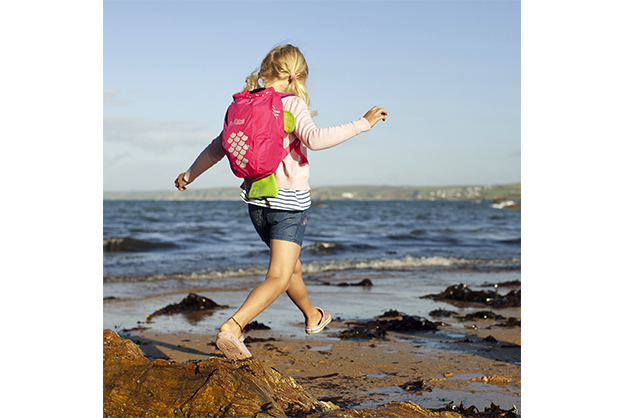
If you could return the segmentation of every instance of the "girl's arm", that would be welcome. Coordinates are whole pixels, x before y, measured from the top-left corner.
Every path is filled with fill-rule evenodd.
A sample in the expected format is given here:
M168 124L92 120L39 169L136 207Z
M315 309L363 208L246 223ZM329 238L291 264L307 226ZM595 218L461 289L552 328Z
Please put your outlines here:
M175 186L181 191L186 189L186 186L192 182L200 175L219 161L226 155L222 147L222 134L221 134L211 142L198 156L192 165L185 173L181 173L175 181Z
M284 104L294 114L296 121L296 125L294 133L307 148L313 150L321 150L333 147L361 133L369 130L380 120L385 120L387 113L384 109L377 107L372 108L365 116L356 121L343 125L325 128L318 128L313 121L309 111L304 101L296 97L289 97L290 101Z

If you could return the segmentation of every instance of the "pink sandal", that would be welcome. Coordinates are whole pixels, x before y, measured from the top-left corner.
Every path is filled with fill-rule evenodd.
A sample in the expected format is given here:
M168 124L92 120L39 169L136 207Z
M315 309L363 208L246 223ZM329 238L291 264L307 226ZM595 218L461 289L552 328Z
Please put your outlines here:
M227 359L242 360L252 357L252 355L243 342L244 340L243 336L239 337L229 332L224 331L218 334L216 344L219 350L223 352ZM230 318L237 324L242 332L242 328L234 318Z
M327 311L322 310L322 309L317 307L316 309L322 314L322 316L321 320L318 325L314 326L306 326L306 333L309 334L313 334L321 332L331 321L332 319L331 314Z

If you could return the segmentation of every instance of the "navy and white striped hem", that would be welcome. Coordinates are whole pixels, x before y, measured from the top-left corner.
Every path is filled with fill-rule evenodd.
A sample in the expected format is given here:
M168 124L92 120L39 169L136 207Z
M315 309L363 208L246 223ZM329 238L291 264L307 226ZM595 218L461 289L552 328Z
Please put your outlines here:
M291 190L279 189L278 196L256 199L249 199L247 196L247 190L242 190L240 197L247 203L267 208L290 211L300 211L308 209L311 205L310 190L303 191L297 190Z

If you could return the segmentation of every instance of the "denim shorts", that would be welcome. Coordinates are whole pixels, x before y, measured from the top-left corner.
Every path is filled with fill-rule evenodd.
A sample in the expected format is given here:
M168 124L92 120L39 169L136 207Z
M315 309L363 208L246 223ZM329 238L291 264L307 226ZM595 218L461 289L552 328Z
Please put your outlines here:
M288 211L268 208L249 204L248 207L250 218L257 232L263 241L268 244L274 239L279 240L288 241L296 243L301 247L303 242L304 233L307 221L307 210L301 211Z

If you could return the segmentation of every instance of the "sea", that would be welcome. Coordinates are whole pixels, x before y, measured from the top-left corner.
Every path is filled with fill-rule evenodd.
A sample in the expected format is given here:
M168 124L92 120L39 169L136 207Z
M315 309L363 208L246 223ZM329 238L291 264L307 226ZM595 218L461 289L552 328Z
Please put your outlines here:
M521 210L502 208L490 201L332 201L316 202L309 210L305 237L300 258L304 274L347 270L469 266L475 269L483 269L521 266ZM246 277L263 275L268 266L269 250L256 233L249 219L246 204L241 201L172 201L104 200L103 205L103 269L104 283L127 282L150 282L175 279L188 281Z
M496 289L499 284L520 281L521 247L521 210L504 208L490 201L336 201L316 202L310 209L301 256L303 276L311 302L330 311L335 320L325 332L312 337L304 336L302 314L284 293L254 320L270 328L261 335L279 340L287 338L307 338L307 344L333 344L344 324L354 320L368 321L392 309L406 314L439 320L431 312L442 308L463 315L480 307L460 307L423 296L441 292L449 286L462 283L476 290ZM104 200L104 242L103 327L129 336L138 331L174 334L184 341L206 341L207 346L212 345L220 327L244 301L252 288L264 280L270 252L257 235L248 217L246 204L240 201L131 201ZM398 388L390 388L396 392L382 392L364 408L395 400L411 400L427 407L442 407L442 397L456 396L457 401L483 409L493 401L505 408L520 407L520 393L510 390L469 393L449 391L427 395L397 394ZM461 320L437 331L437 337L400 333L392 338L415 343L422 355L429 350L449 349L450 345L438 346L445 341L462 341L470 336ZM180 302L190 293L194 293L220 304L220 309L190 313L158 316L148 321L147 316L171 304ZM499 312L506 317L520 317L520 308ZM371 286L350 286L368 278ZM510 289L502 286L500 293L507 293ZM208 348L201 353L211 354Z

